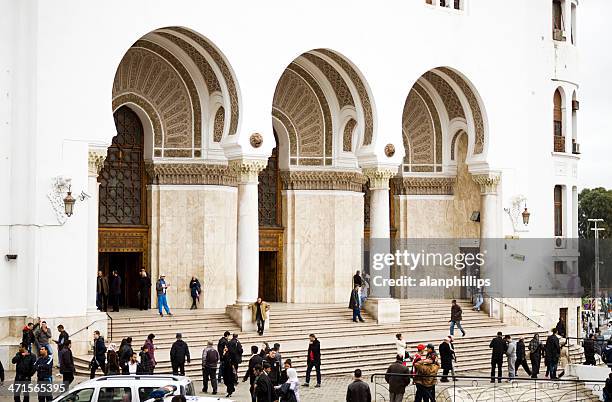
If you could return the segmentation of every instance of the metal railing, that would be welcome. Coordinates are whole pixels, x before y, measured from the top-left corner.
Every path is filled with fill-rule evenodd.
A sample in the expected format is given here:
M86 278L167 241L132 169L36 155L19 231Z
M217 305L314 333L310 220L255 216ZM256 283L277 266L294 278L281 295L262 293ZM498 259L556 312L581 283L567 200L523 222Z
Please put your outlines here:
M584 381L573 379L557 379L551 380L542 378L496 377L494 382L491 377L479 376L448 376L448 382L441 382L444 377L439 375L431 376L424 375L418 377L435 381L433 388L415 384L415 376L411 374L396 374L376 373L371 375L370 380L373 384L374 396L373 400L379 402L390 400L389 385L385 378L410 377L410 383L405 390L402 401L414 401L418 395L426 395L433 401L463 402L476 401L572 401L583 400L594 395L592 391L598 392L603 390L606 380L592 380Z
M544 329L544 327L532 318L527 315L513 306L496 298L491 296L486 293L484 293L485 297L487 297L491 300L494 301L503 306L509 308L520 315L521 316L529 323L533 323L534 324L539 328Z

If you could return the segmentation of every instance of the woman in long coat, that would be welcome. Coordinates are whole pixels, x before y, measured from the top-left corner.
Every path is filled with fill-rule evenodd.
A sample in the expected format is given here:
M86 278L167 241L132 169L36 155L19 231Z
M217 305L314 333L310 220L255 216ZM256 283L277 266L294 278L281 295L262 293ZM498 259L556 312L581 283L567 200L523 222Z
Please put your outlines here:
M222 357L221 358L222 373L223 381L226 386L227 392L226 398L230 398L235 390L235 383L236 379L234 373L234 369L232 357L227 345L224 348Z
M201 292L201 285L198 279L194 276L192 276L189 286L192 300L192 304L190 309L197 309L197 302L199 299Z

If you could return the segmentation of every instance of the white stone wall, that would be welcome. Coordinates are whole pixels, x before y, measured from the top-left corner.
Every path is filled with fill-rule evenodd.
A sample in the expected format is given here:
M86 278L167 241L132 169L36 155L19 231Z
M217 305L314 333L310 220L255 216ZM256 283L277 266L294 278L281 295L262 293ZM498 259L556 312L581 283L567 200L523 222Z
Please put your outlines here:
M151 273L153 285L163 272L166 276L166 282L171 285L168 289L168 303L171 308L189 308L191 304L189 284L192 274L198 278L202 286L201 307L222 308L236 301L236 236L237 214L236 207L237 191L236 187L199 185L154 185L148 187L151 201L150 232L150 243ZM152 305L156 306L156 294L153 286Z
M348 191L300 190L291 190L283 193L283 222L285 226L285 265L287 272L287 301L298 303L348 303L352 284L352 276L356 270L361 270L362 242L364 230L363 223L363 194Z

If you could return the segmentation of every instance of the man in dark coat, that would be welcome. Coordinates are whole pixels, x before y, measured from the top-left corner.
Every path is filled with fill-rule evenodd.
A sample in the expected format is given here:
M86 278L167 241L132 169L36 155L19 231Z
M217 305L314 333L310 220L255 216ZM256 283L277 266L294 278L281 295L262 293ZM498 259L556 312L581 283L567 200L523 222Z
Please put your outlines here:
M548 336L545 346L545 362L547 369L546 377L550 376L550 379L556 379L557 377L556 371L560 356L560 346L559 339L557 336L557 328L552 328L552 334Z
M238 334L234 333L231 339L228 344L228 348L230 352L233 366L237 375L239 366L242 362L243 351L243 347L238 339Z
M51 401L53 399L51 391L49 388L52 383L53 358L48 353L47 346L41 345L39 351L39 356L34 365L34 369L37 375L37 381L40 388L38 392L38 401L41 402Z
M250 385L250 391L252 402L255 402L255 392L254 385L257 378L257 374L255 372L255 366L262 366L263 359L258 353L258 347L254 345L251 348L252 355L250 359L249 358L248 368L243 378L243 382L246 382L248 378Z
M146 270L143 267L140 272L140 275L138 283L138 290L139 310L148 310L150 307L150 301L151 289L152 283L150 278L147 274Z
M539 371L541 360L542 352L543 348L539 338L539 334L537 332L533 337L529 344L530 359L532 366L532 373L531 378L537 378Z
M353 277L353 282L354 286L363 286L363 280L360 274L360 271L356 271L355 275Z
M524 341L524 337L520 336L518 341L516 345L516 354L517 358L515 364L515 371L518 377L518 371L519 367L523 367L528 376L532 377L532 373L528 365L526 358L526 347Z
M223 356L224 350L226 346L227 346L229 342L229 338L231 334L229 331L225 331L222 337L218 340L217 350L220 357ZM223 362L224 361L220 360L219 370L217 374L217 381L218 383L222 383L222 373L224 368L223 366Z
M56 342L58 346L58 351L62 350L65 344L69 339L69 335L62 324L61 326L61 324L57 326L57 328L59 335L58 340L54 342Z
M307 368L306 373L305 382L302 386L309 386L310 376L313 366L316 370L317 383L315 387L321 387L321 377L320 368L321 360L320 343L314 334L309 334L309 344L307 358Z
M281 370L280 363L276 357L276 351L272 348L264 359L264 363L266 363L271 367L266 372L273 386L279 385L280 376Z
M443 371L442 377L440 381L443 382L447 382L449 381L447 377L449 372L452 371L453 367L454 351L451 347L450 338L447 337L439 346L439 350L441 362L441 367Z
M354 373L354 381L347 387L346 402L370 402L372 401L370 389L369 385L361 380L362 373L360 369L356 369Z
M395 362L388 367L385 377L385 381L389 384L389 391L390 395L389 402L402 402L404 397L405 389L410 383L410 377L411 371L408 367L404 366L402 357L398 355Z
M97 277L96 292L96 304L97 308L101 311L107 311L108 298L109 294L109 285L108 278L104 276L102 271L98 271Z
M15 364L15 383L21 383L26 386L30 383L32 375L35 371L34 366L35 366L36 358L29 352L28 347L31 345L26 345L22 343L17 354L12 359L12 363ZM15 402L20 402L20 394L23 390L23 402L29 402L29 393L25 390L17 389L13 395Z
M560 317L558 323L556 324L556 328L558 335L564 338L566 337L566 328L565 323L562 317Z
M74 379L75 369L73 357L71 349L71 341L67 340L64 344L62 349L59 352L60 373L62 374L63 378L63 383L65 386L66 391L70 384Z
M595 354L595 337L596 336L592 335L590 337L584 340L583 345L585 360L584 364L586 365L590 365L594 366L596 365Z
M462 318L462 308L458 305L456 300L452 300L451 311L451 319L449 320L450 324L450 335L453 336L454 332L455 324L462 333L462 336L465 336L466 334L461 324Z
M172 370L173 375L178 375L185 376L185 367L184 369L185 361L190 364L190 356L189 349L187 343L182 340L182 336L179 332L176 335L176 340L173 344L171 348L170 355Z
M495 383L495 369L497 366L497 372L498 382L501 383L503 359L503 357L506 351L507 345L502 336L502 332L498 332L496 337L491 341L489 346L492 350L491 361L491 383Z
M114 270L111 277L109 285L109 300L113 308L113 312L119 312L119 305L121 293L121 287L122 283L121 279L118 275L118 271Z
M270 367L264 361L264 365L267 366L265 371L261 365L256 365L254 368L255 375L257 375L254 388L255 390L255 402L273 402L274 398L274 391L273 386L269 377L266 370L270 371Z
M97 329L94 333L94 355L90 364L91 369L90 374L90 379L94 378L98 367L100 367L103 373L107 372L106 371L106 348L104 340L100 333Z
M360 298L359 294L360 286L356 284L351 292L348 308L352 309L353 315L353 319L352 317L353 322L357 322L358 318L360 322L364 322L364 321L361 315L360 308L361 307L360 302Z
M30 321L22 330L22 340L21 342L31 354L32 350L31 346L35 343L34 328L34 324Z

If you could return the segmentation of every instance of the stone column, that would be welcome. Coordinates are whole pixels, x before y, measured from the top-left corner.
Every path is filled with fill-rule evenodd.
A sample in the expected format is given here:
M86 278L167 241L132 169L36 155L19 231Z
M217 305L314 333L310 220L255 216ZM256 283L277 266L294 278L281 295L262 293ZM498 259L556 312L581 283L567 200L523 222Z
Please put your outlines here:
M490 295L499 299L503 296L502 287L494 284L500 284L502 279L500 269L497 273L487 268L497 266L501 259L500 240L494 240L499 238L497 228L498 213L497 208L497 191L501 176L498 172L487 172L489 173L477 174L472 175L472 179L479 185L481 196L480 219L480 252L486 252L485 263L480 269L480 274L481 278L490 278L493 284L492 288L484 290ZM502 303L495 303L495 306L489 305L489 314L503 321L504 311L504 307Z
M238 202L236 271L237 289L237 297L236 304L227 308L227 312L241 327L243 331L256 330L256 325L251 319L251 314L248 305L257 300L259 288L259 235L258 212L258 174L267 166L267 161L259 159L236 159L229 162L230 168L237 178L238 186L237 202ZM265 326L268 326L270 320L268 319Z
M369 243L370 261L374 254L388 254L390 250L390 220L389 197L389 179L397 174L397 168L367 168L362 171L369 180L370 198L370 239ZM400 321L400 306L398 301L390 298L390 286L383 281L390 279L390 266L384 266L380 271L370 266L370 285L371 293L366 302L365 309L380 323L391 323Z
M88 154L88 185L87 192L91 197L88 201L88 229L87 272L87 309L88 313L93 313L97 312L96 299L96 290L98 266L98 221L99 199L99 184L97 180L98 175L103 166L107 151L107 148L90 148Z

